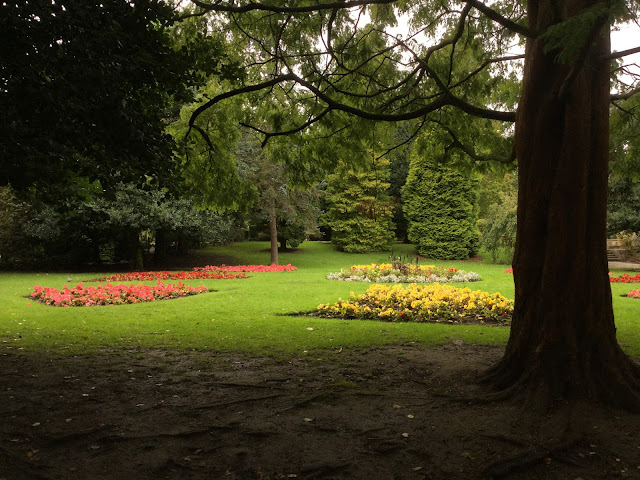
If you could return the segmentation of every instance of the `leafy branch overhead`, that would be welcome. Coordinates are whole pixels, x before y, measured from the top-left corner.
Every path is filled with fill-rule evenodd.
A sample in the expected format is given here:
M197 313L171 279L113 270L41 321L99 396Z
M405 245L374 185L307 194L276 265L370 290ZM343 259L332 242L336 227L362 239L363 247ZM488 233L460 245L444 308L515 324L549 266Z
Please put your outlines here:
M521 50L526 39L543 38L562 62L574 62L577 68L594 35L600 34L603 26L624 13L618 3L612 6L600 5L540 32L535 25L527 25L525 7L518 2L493 2L490 6L478 0L466 0L459 3L398 0L367 0L313 2L191 1L194 10L185 15L211 18L226 32L230 50L242 52L243 80L201 104L191 115L187 136L195 130L207 141L207 133L201 130L198 119L206 111L231 97L244 96L252 106L269 101L293 115L277 125L258 125L255 120L243 123L262 135L265 143L274 136L297 134L321 137L351 126L361 120L385 122L410 122L416 132L428 124L440 123L451 135L450 147L459 149L476 161L485 160L487 147L511 136L510 124L515 122L523 55L512 53L515 45ZM492 142L477 140L462 144L459 131L476 118L491 121ZM504 146L497 155L503 161L513 161L512 149ZM570 88L575 74L569 71L562 88ZM625 98L636 90L624 89L612 99Z

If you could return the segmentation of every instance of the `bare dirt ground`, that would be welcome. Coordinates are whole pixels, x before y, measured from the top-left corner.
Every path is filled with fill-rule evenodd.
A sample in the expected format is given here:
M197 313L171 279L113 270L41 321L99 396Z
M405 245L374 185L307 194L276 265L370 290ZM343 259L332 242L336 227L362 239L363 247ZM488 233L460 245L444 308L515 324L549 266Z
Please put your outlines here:
M640 478L640 415L587 407L542 418L531 416L517 405L469 403L451 400L480 393L474 381L480 372L499 358L502 349L464 345L460 341L434 349L412 344L392 346L365 352L342 350L284 361L208 352L108 351L93 356L59 357L0 350L0 479L326 479L426 479L437 480L493 478L578 480ZM566 434L567 420L572 430L578 437Z

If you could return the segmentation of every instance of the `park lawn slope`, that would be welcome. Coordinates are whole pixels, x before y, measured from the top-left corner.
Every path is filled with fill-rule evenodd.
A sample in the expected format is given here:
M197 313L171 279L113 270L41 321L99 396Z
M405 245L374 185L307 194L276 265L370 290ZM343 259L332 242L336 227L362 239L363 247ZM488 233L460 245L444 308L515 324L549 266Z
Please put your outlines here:
M289 315L298 312L311 312L320 304L348 298L351 292L362 294L371 284L326 280L326 274L357 264L379 263L388 261L389 252L370 254L350 254L337 252L324 242L305 242L297 250L280 254L280 263L296 265L297 272L251 273L251 278L226 280L187 280L185 284L195 286L204 285L213 292L165 301L125 305L60 308L39 304L28 297L34 285L61 288L66 282L70 285L100 276L91 272L72 275L72 282L67 282L67 273L0 273L0 302L4 307L0 313L0 340L3 348L16 352L37 350L58 353L90 353L105 349L127 349L170 348L180 350L204 350L280 357L343 349L362 349L389 344L413 342L426 345L436 345L458 340L481 345L503 345L508 337L508 328L468 325L421 324L318 318ZM640 356L640 300L621 298L633 286L612 284L619 342L633 356ZM483 281L457 285L513 297L513 277L505 271L505 266L479 262L451 261L427 261L431 264L478 272ZM233 256L245 264L266 264L269 258L267 242L243 242L227 246L209 248L207 252ZM396 245L393 250L399 255L413 253L411 245Z

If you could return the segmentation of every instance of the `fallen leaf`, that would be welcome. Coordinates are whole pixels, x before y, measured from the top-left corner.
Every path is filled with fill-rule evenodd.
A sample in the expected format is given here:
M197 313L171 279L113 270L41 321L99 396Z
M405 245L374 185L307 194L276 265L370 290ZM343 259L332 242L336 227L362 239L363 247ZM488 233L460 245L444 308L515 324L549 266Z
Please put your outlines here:
M311 327L307 327L308 332L309 331L313 331L315 329Z
M409 433L405 433L407 432L403 433L402 432L402 436L406 438L408 438L410 436Z
M305 420L303 421L307 422L311 422L314 420L311 418L307 418L309 417L303 419Z
M409 414L406 416L410 419L416 418L413 416L415 415L410 414Z
M32 424L32 427L38 427L42 424L40 422L36 422Z

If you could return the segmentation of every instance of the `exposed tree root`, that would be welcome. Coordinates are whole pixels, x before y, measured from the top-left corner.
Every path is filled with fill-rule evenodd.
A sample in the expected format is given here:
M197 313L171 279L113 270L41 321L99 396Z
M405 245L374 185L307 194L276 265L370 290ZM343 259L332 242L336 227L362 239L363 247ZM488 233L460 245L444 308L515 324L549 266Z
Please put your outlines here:
M484 470L485 475L490 479L499 479L507 477L511 474L524 470L541 461L565 450L576 444L585 437L581 434L573 434L566 438L557 440L552 440L544 444L535 446L515 453L495 461L487 465Z

